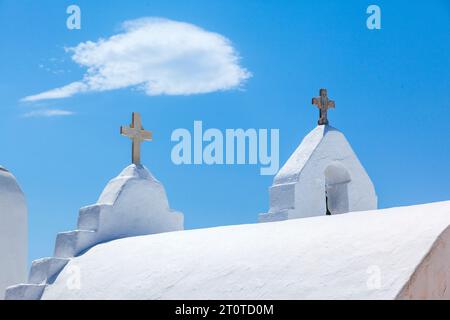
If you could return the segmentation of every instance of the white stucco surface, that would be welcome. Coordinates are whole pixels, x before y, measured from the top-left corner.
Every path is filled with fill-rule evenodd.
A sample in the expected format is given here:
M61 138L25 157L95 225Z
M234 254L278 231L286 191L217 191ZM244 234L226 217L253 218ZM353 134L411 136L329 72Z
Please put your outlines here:
M58 234L55 249L55 256L59 258L65 258L74 256L93 245L102 242L120 238L178 230L182 230L184 223L183 214L171 209L163 186L143 165L132 165L127 167L115 178L110 181L101 194L96 204L81 208L78 221L78 230L66 232Z
M429 204L370 211L283 221L260 224L241 225L165 233L121 239L97 245L69 262L52 284L46 286L42 299L389 299L415 297L430 298L448 297L447 289L450 285L449 267L450 239L447 234L450 223L450 201ZM73 283L74 270L78 270L80 285L78 289L68 289L68 283Z
M133 164L124 169L118 176L110 181L101 194L96 205L105 206L111 206L111 211L104 215L98 225L98 233L102 233L105 239L109 237L116 238L124 236L128 236L158 233L183 229L183 214L173 210L169 207L168 199L163 185L143 166Z
M0 166L0 299L3 299L6 287L19 282L23 282L26 278L27 267L28 231L27 223L28 219L27 207L25 198L14 176L4 168Z
M327 210L326 203L326 194L328 198L328 206L331 214L338 214L347 212L372 210L377 208L377 198L373 184L342 132L330 126L321 125L312 130L304 139L275 177L272 185L269 190L270 200L270 207L268 213L260 215L260 221L263 222L325 215Z

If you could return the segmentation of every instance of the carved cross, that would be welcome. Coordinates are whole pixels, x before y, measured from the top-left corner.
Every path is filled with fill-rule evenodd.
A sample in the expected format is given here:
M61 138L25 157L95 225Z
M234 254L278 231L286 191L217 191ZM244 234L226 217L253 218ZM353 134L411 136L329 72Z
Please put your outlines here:
M152 141L152 132L144 130L142 126L141 117L139 113L133 111L132 116L132 122L130 126L121 126L120 131L121 135L128 137L132 140L132 163L136 165L140 165L140 144L144 141Z
M319 112L319 117L318 124L321 125L328 125L327 110L330 108L335 108L335 102L332 100L328 99L327 93L327 89L320 89L320 94L319 96L312 99L312 104L316 105L319 109L320 113Z

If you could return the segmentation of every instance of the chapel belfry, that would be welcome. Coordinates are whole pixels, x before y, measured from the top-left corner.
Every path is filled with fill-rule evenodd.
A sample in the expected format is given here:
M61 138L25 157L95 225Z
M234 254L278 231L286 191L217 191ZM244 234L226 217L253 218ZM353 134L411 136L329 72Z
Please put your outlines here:
M377 208L377 198L374 186L370 178L342 132L329 125L327 114L328 109L335 108L335 101L328 99L327 89L320 89L319 96L312 99L312 103L319 109L319 115L318 126L308 133L300 144L274 178L273 183L269 190L270 202L270 208L268 213L259 214L259 221L264 222L327 215L333 215L356 211L372 210Z

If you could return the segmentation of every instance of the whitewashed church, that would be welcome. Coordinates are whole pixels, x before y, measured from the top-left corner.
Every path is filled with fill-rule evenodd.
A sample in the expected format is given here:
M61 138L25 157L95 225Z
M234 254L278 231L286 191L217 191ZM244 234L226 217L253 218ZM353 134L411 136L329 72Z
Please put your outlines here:
M9 231L0 228L1 271L0 290L8 285L5 295L6 299L450 299L450 201L413 206L377 210L377 197L373 183L342 132L328 125L327 111L335 105L329 98L324 88L313 102L320 110L319 124L303 140L275 177L269 190L270 206L268 212L258 215L260 223L184 231L184 215L171 208L163 186L140 162L139 146L142 141L151 139L151 133L142 128L140 116L134 112L132 124L120 130L133 141L132 163L108 183L95 204L80 209L77 230L57 234L54 256L33 261L27 281L23 274L26 267L26 206L24 198L11 174L0 171L0 218L9 223L8 229L18 231L12 250Z

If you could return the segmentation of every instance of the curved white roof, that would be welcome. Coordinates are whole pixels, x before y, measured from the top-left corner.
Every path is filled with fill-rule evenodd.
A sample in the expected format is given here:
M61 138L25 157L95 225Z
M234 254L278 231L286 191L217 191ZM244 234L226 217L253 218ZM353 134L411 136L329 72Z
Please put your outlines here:
M173 232L121 239L95 246L84 254L71 260L52 284L47 286L42 299L316 299L392 299L398 297L415 297L423 293L427 297L441 297L450 294L445 288L450 284L449 264L450 236L444 232L450 224L450 201L422 205L369 211L364 214L353 213L259 224L241 225ZM77 273L80 277L80 288L68 289L67 284L72 282ZM435 250L440 250L438 255L432 255Z

